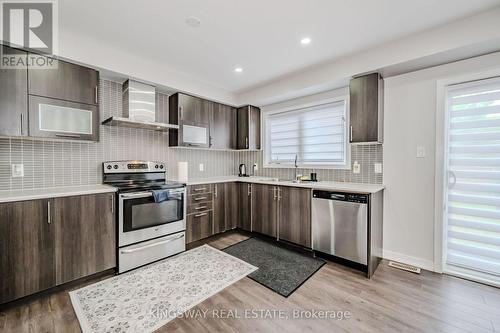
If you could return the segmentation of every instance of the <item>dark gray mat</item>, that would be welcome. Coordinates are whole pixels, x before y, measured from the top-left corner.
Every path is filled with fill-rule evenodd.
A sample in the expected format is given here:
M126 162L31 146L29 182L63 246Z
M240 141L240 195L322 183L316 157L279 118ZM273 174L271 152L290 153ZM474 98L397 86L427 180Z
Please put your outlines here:
M258 270L247 276L283 296L288 297L321 267L325 264L324 260L318 258L314 258L276 245L256 238L251 238L228 247L223 250L225 252L243 260L259 268Z

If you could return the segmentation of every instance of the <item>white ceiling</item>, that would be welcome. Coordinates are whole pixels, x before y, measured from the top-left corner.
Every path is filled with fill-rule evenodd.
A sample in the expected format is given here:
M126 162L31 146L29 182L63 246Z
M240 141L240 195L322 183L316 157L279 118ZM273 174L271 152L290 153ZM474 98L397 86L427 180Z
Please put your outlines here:
M145 0L141 1L121 0L60 0L59 5L59 30L88 37L128 54L140 57L146 61L161 62L175 71L187 74L201 81L230 92L241 93L291 73L354 53L464 17L478 13L500 4L500 0L406 0L181 0ZM189 27L185 21L188 16L197 16L201 21L201 26L196 28ZM300 45L299 41L304 36L312 37L312 43L306 47ZM235 66L240 66L245 70L240 74L234 73Z

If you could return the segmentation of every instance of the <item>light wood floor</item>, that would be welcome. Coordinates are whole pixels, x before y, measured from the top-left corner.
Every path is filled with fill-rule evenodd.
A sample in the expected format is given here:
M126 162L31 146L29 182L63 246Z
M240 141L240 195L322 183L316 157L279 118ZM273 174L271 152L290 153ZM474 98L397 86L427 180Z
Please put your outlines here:
M158 332L302 332L496 332L500 332L500 289L495 288L452 277L424 271L420 276L388 267L386 262L382 262L372 279L368 280L360 273L333 263L327 263L313 276L287 299L248 278L244 278L198 305L193 309L208 310L209 318L177 318L161 328ZM0 332L79 332L80 328L66 290L0 313ZM350 311L351 318L346 320L316 319L224 319L214 318L214 314L221 314L224 309L235 313L243 314L245 310L282 310L291 315L294 309ZM222 248L245 239L244 235L233 233L208 243L217 248Z

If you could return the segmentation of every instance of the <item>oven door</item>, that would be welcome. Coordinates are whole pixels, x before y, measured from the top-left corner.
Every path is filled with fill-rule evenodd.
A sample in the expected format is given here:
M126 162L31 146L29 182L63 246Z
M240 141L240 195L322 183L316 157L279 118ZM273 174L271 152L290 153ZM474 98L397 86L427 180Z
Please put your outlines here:
M119 247L163 236L185 230L186 200L186 195L185 188L176 188L168 191L168 199L160 203L156 203L153 198L152 193L148 191L132 193L125 193L119 194Z

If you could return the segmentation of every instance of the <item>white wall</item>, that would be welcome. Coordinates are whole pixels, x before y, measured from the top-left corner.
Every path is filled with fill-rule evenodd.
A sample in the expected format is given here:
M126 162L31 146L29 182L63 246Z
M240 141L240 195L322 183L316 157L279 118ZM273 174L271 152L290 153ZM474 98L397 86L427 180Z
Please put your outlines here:
M436 134L437 90L438 81L466 74L480 72L495 68L500 68L500 52L488 55L431 68L385 79L384 142L384 183L386 187L384 205L384 257L415 265L430 270L434 270L435 254L434 238L435 188ZM416 158L416 149L418 145L425 146L426 158Z

